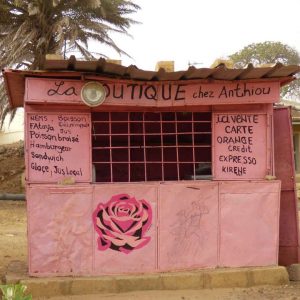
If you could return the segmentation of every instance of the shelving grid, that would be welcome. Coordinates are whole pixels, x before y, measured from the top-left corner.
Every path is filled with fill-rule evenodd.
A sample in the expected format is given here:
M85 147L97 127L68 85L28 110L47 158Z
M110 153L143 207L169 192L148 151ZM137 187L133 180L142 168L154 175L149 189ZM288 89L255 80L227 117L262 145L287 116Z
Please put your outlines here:
M211 175L211 112L93 112L92 117L92 159L96 177L95 182L125 182L194 180Z

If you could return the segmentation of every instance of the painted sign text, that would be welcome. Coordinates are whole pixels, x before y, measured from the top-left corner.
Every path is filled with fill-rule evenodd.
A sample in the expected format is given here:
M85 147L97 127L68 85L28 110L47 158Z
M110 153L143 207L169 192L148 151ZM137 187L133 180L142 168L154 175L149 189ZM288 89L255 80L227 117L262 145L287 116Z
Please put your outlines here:
M27 143L29 174L29 179L39 181L56 181L64 177L72 177L76 180L80 180L89 179L89 174L85 167L88 165L88 155L85 156L79 155L83 148L89 144L90 126L90 118L88 114L28 114L27 119L28 128L27 133Z
M242 113L240 114L216 114L214 119L215 121L215 160L217 177L224 178L259 178L265 175L266 162L266 135L265 120L266 116L257 114Z
M121 81L110 81L103 79L98 81L103 85L106 91L106 99L102 105L153 106L199 105L227 104L250 103L273 103L279 100L279 82L247 82L207 83L183 81L166 82L160 81L145 82ZM82 87L87 81L52 79L47 80L35 78L27 78L27 86L26 101L31 102L75 103L79 103L84 105L80 97Z

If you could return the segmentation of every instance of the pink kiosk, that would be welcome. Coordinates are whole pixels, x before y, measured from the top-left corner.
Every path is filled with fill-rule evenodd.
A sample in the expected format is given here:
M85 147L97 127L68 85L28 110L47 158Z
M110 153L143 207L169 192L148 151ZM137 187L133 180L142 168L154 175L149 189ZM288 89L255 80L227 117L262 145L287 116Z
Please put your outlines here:
M43 71L4 70L4 75L11 106L25 108L26 180L26 193L28 218L29 275L34 276L89 276L93 275L147 273L225 267L264 266L299 262L299 247L296 200L293 165L292 135L288 109L273 107L279 101L280 87L293 80L293 75L299 71L300 67L279 65L265 68L227 69L223 66L197 69L192 67L185 71L166 73L163 68L156 72L141 70L134 66L125 67L102 60L90 62L72 59L47 61Z

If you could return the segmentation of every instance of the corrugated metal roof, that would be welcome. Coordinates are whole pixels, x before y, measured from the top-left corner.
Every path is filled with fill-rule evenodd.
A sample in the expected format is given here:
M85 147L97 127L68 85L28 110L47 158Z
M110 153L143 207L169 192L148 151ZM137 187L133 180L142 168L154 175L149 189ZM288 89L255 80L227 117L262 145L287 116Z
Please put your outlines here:
M163 69L159 69L158 71L148 71L140 69L133 65L128 66L128 67L108 62L102 58L96 61L78 61L73 55L69 60L46 60L44 66L44 70L53 71L66 71L89 72L107 75L115 76L119 78L124 78L136 80L144 80L151 81L164 80L168 81L173 80L208 79L219 80L246 80L266 78L270 79L273 78L287 77L292 76L300 71L300 66L294 65L285 66L279 63L271 67L254 68L252 64L249 64L246 69L228 69L222 64L214 68L196 68L192 66L185 71L167 72Z
M281 85L287 84L294 79L294 75L300 71L300 66L296 65L291 65L285 66L279 63L271 67L254 67L250 64L244 69L227 69L223 63L214 68L200 68L190 67L186 70L173 72L167 72L162 68L157 71L149 71L140 69L133 65L127 67L109 62L102 58L96 61L83 61L77 60L73 55L67 60L47 60L45 61L43 70L36 71L22 70L4 70L4 76L5 80L10 102L12 108L23 106L24 99L25 77L40 77L73 78L80 79L82 75L89 74L101 77L107 77L119 79L127 79L141 81L170 81L193 80L210 82L215 81L279 81Z

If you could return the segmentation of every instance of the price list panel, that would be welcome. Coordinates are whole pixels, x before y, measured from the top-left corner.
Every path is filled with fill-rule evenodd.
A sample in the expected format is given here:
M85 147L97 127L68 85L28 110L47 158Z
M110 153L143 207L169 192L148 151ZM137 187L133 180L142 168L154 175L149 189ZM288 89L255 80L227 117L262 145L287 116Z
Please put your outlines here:
M252 114L248 113L240 114L226 114L216 113L214 117L214 174L216 179L263 179L267 173L267 133L266 120L267 116L262 114Z
M91 157L90 153L91 143L91 127L90 114L84 113L66 113L62 114L54 113L49 114L39 113L28 113L26 123L26 140L27 162L27 180L30 182L58 182L64 180L70 180L74 182L89 182L91 179Z

